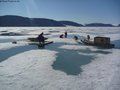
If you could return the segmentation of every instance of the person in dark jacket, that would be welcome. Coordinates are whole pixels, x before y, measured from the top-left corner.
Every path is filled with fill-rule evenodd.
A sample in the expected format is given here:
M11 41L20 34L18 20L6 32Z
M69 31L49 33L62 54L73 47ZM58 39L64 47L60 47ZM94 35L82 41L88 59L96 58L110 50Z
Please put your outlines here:
M44 45L45 39L44 35L43 37L44 33L42 32L37 38L39 42L39 43Z
M78 37L76 36L73 37L75 38L73 39L78 40Z
M67 38L67 32L65 32L65 38Z
M90 35L87 35L87 40L90 40Z
M63 38L64 35L62 33L59 37L59 38Z

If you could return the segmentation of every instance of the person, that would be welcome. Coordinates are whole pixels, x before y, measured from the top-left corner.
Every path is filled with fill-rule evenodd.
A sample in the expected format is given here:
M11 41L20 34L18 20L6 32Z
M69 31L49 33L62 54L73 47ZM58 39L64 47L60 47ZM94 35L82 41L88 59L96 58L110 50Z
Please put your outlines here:
M63 38L64 35L62 33L59 37L59 38Z
M11 43L16 44L17 44L17 41L14 41Z
M67 32L65 32L65 38L67 38Z
M87 40L90 40L90 35L87 35Z
M43 37L44 33L42 32L37 38L40 44L43 45L44 45L45 39L44 35Z
M78 37L76 36L73 37L75 38L73 39L78 40Z

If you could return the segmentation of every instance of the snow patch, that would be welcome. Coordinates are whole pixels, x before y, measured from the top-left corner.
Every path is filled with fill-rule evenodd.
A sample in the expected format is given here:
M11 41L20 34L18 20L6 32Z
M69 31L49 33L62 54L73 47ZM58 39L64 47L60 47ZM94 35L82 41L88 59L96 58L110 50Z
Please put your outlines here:
M62 38L56 37L54 38L50 38L49 41L55 41L53 42L57 43L55 42L60 43L73 44L77 44L77 43L74 39L66 38Z
M25 46L25 44L12 44L12 42L10 43L1 43L0 46L0 50L5 50L19 46Z
M92 46L87 46L75 45L61 45L63 46L58 47L62 49L75 50L88 49L92 50L93 51L97 50L98 49Z

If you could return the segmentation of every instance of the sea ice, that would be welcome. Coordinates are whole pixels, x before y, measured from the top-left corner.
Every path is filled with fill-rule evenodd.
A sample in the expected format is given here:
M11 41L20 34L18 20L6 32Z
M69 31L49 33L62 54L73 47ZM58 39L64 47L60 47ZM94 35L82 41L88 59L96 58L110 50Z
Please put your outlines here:
M101 51L106 51L111 53L106 54L94 53L91 53L96 55L96 58L90 63L81 67L83 71L81 74L77 75L68 75L65 73L61 71L55 70L51 66L56 59L59 52L53 51L52 51L45 49L32 50L17 54L18 55L12 56L2 62L0 62L0 89L3 90L119 90L120 86L120 82L119 77L120 79L120 62L119 58L120 54L120 49L118 48L114 48L116 49L106 49ZM120 28L116 27L102 28L101 26L100 28L96 27L62 27L64 28L58 27L57 28L51 27L21 27L12 27L10 28L6 27L4 28L0 28L0 31L7 30L5 31L20 32L25 33L31 35L21 36L10 36L12 37L6 36L7 37L0 36L0 39L8 39L6 38L21 40L26 39L29 37L34 37L38 36L36 35L39 31L37 30L41 30L46 33L50 33L51 34L50 41L54 41L54 43L63 43L65 44L59 47L60 49L77 50L82 50L89 49L94 52L96 52L98 49L94 47L90 46L79 45L72 38L62 39L58 38L60 37L53 37L54 35L58 35L66 31L72 35L72 34L76 34L81 36L86 37L89 33L92 39L96 36L107 36L111 38L112 43L113 43L118 46L119 46L120 34ZM0 50L6 50L10 48L22 45L24 44L1 43L0 43ZM50 31L61 31L59 32L48 32ZM79 52L79 54L84 54L86 53Z

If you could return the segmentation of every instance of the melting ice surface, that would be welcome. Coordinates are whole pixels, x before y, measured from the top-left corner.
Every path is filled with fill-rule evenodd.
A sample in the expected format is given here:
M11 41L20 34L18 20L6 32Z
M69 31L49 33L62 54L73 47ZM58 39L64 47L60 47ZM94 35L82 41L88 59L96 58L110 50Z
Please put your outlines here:
M53 64L53 66L52 64L53 69L62 71L68 74L69 75L78 75L81 71L82 73L82 68L81 70L80 66L90 63L93 58L94 58L94 54L93 56L91 55L85 55L79 54L80 51L75 50L71 50L61 49L59 47L65 44L63 43L54 43L56 44L52 44L45 47L44 49L53 50L58 52L56 60ZM24 46L20 46L12 48L5 50L1 50L0 53L0 62L1 62L7 59L12 56L16 55L23 52L37 49L37 46L35 45L26 45ZM88 51L89 50L85 50L81 52L87 53ZM40 47L39 49L41 49Z
M77 50L70 50L58 48L61 46L65 44L66 45L65 43L54 43L50 45L49 45L44 48L43 49L53 50L58 52L56 60L53 64L53 66L52 64L53 69L62 71L69 75L76 75L80 74L81 71L82 73L82 69L80 67L83 65L85 65L91 62L91 59L92 61L95 57L95 55L90 55L88 54L95 53L99 53L106 54L108 53L109 55L109 52L102 51L98 50L100 51L90 51L89 49ZM43 48L40 48L35 45L26 45L24 46L20 46L8 49L9 50L1 50L0 53L0 62L1 62L12 56L16 55L23 52L37 49L37 48L41 49ZM87 54L89 55L79 54L79 52L85 53L89 53ZM68 46L73 44L67 44Z
M20 46L12 48L5 50L0 50L0 62L4 61L5 60L12 56L16 55L20 53L24 53L23 52L35 49L37 49L37 47L35 46L30 45L26 45L24 46Z
M50 40L50 41L54 41L54 43L47 46L43 49L38 49L38 47L34 45L24 45L22 46L18 44L14 45L10 43L12 39L16 38L16 36L9 37L8 36L9 40L3 41L8 38L6 38L2 36L0 36L0 61L1 59L0 66L0 89L3 90L119 90L120 86L120 71L119 73L120 67L120 62L119 57L120 49L120 28L87 28L86 27L82 28L59 28L41 28L37 27L36 29L35 27L27 28L29 27L23 28L18 27L10 29L6 27L7 28L1 28L1 30L7 30L23 32L27 35L32 34L35 36L39 33L42 32L49 34ZM106 36L111 37L112 43L114 43L117 47L118 48L112 49L102 49L90 46L80 45L76 43L73 43L72 39L69 39L71 36L67 39L62 40L58 38L56 40L56 37L60 35L62 33L64 33L64 31L68 31L68 35L76 35L80 37L78 38L83 38L87 36L87 34L90 34L91 38L92 38L99 35L100 36ZM54 31L60 31L58 32L50 32L51 30ZM19 40L19 37L17 37L17 40ZM27 37L31 37L33 36L29 36ZM103 32L100 31L102 30Z
M52 67L53 65L53 69L58 70L59 70L63 71L69 75L76 75L80 74L81 71L82 73L82 69L80 67L83 65L90 63L93 58L93 56L85 55L81 55L74 51L70 50L61 50L63 51L58 53L60 54L56 54L59 56L55 59L57 60L53 63Z
M52 44L46 47L47 48L58 52L56 60L53 64L53 66L52 64L53 69L62 71L69 75L76 75L80 74L81 71L82 73L82 69L80 67L83 65L90 63L91 61L94 57L95 56L88 55L84 55L77 53L80 51L74 50L70 50L58 48L63 45L65 44L63 43L55 43L57 44ZM70 43L69 45L71 45ZM87 50L86 51L87 53Z
M96 54L107 54L112 53L107 51L102 51L102 49L98 49L97 51L92 51L89 49L73 50L58 48L61 46L65 44L67 47L68 45L68 47L73 45L73 44L57 43L53 44L52 44L46 47L48 49L53 50L58 52L56 60L53 64L53 66L52 64L53 69L62 71L69 75L77 75L81 73L82 71L82 69L80 67L89 63L93 60L95 59ZM82 55L81 53L82 51Z
M12 42L15 40L12 39L0 39L0 43Z

